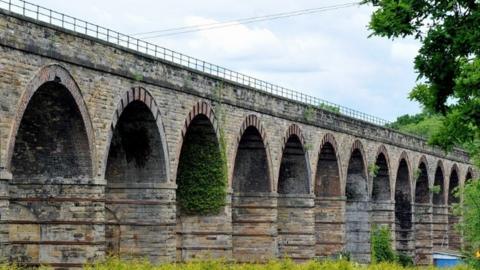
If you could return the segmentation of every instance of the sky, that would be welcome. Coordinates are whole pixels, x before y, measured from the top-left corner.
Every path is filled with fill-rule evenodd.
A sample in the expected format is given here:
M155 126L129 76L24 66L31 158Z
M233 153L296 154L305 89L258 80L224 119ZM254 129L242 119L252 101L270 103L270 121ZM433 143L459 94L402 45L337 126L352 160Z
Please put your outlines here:
M408 94L415 84L417 76L413 68L413 60L420 46L418 42L412 39L389 40L384 38L369 37L370 32L367 27L373 8L368 6L357 6L343 9L314 14L256 23L193 33L149 39L152 43L261 79L373 115L390 121L401 115L420 112L419 104L408 100ZM346 3L353 0L241 0L174 0L101 0L66 1L62 0L30 0L34 3L127 34L237 19Z

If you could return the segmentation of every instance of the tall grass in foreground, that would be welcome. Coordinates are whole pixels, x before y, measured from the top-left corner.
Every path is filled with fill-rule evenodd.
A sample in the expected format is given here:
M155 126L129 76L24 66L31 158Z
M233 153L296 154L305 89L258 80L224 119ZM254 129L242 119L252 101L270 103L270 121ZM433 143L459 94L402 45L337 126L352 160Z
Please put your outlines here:
M304 263L296 263L290 260L282 260L272 261L265 264L235 264L220 260L194 261L186 263L178 263L155 265L145 260L132 260L128 261L115 258L109 258L105 260L85 267L86 270L109 270L113 269L118 270L408 270L421 269L434 270L438 269L434 267L425 267L421 268L413 267L403 267L397 264L391 263L381 263L369 265L360 265L352 262L344 261L311 261ZM455 270L474 270L474 269L464 265L450 269Z
M431 267L418 268L414 267L403 267L397 264L391 263L381 263L369 265L360 265L352 262L344 261L312 261L298 264L290 260L284 260L272 261L265 264L236 264L220 260L193 261L186 263L175 263L155 265L146 260L134 259L136 260L123 260L115 257L111 257L104 260L85 266L84 270L414 270L418 269L435 270L439 268ZM25 268L10 264L0 264L0 270L22 270ZM453 270L475 270L473 268L463 265L449 269ZM53 269L46 267L41 267L40 270Z

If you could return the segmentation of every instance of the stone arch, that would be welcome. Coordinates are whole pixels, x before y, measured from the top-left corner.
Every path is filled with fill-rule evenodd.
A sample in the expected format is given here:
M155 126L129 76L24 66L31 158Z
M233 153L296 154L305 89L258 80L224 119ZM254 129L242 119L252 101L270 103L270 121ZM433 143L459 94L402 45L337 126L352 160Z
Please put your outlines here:
M309 238L314 228L310 231L302 225L306 223L314 224L314 218L312 214L312 208L313 198L310 194L310 171L308 159L308 154L304 147L305 143L301 130L296 124L292 124L287 130L286 135L283 140L284 142L278 178L277 219L278 247L280 256L287 256L293 259L301 259L314 256L314 249L308 248L299 254L298 249L297 239Z
M303 135L300 128L296 124L292 124L288 129L284 138L284 143L282 147L282 156L279 173L278 185L277 189L279 194L310 194L310 171L308 159L308 155L304 148L305 142Z
M414 250L413 243L414 239L413 226L412 190L410 176L410 166L408 161L408 157L405 151L401 154L398 164L395 185L395 228L396 250L406 254L413 255Z
M354 260L362 263L366 263L370 261L370 228L369 213L370 205L369 200L368 183L365 153L361 141L357 140L352 144L351 153L347 170L346 195L346 237L346 251L350 252Z
M91 217L84 214L85 209L94 209L99 212L95 196L101 193L101 187L92 184L95 170L94 137L89 114L78 85L66 69L59 65L49 65L41 68L30 81L20 98L11 132L7 155L7 167L12 173L10 184L10 200L17 203L10 204L10 220L19 222L9 224L11 230L30 232L35 231L36 237L17 242L10 255L14 257L21 256L20 263L33 264L47 260L54 263L63 261L62 254L48 248L51 241L60 250L69 251L73 249L83 254L88 250L94 253L101 249L92 243L100 240L92 227L87 228L78 224L89 221ZM77 224L63 225L70 216L76 217ZM81 248L75 247L72 239L86 242ZM58 213L59 209L68 209L68 215ZM28 253L33 249L41 250L38 254ZM79 237L72 235L80 230L83 232ZM83 207L71 207L80 201ZM20 204L23 210L17 210Z
M205 101L197 101L192 108L188 113L184 121L181 131L180 141L176 144L179 146L176 150L176 157L177 162L180 158L181 152L185 137L190 126L193 120L199 116L202 116L209 121L213 128L217 140L220 141L220 135L218 122L214 111L211 105ZM172 175L177 175L178 165L174 168L172 168Z
M459 198L454 196L454 189L460 186L460 176L459 172L460 172L457 164L453 164L450 173L448 189L448 200L447 202L449 206L453 203L459 203L460 199Z
M415 182L415 203L418 203L427 204L431 202L431 200L429 184L428 163L426 158L423 154L420 159L418 165Z
M474 173L472 167L469 167L468 166L467 171L465 175L465 179L464 183L468 183L466 182L473 180L475 176L474 177Z
M432 260L432 212L431 195L429 181L429 170L428 172L429 165L425 156L421 155L414 173L414 185L415 189L414 192L415 196L414 201L415 206L414 207L415 253L415 263L422 265L431 264Z
M200 258L208 253L214 257L224 257L231 242L224 239L222 232L230 230L228 219L231 217L226 215L224 205L226 200L227 190L226 174L219 129L213 109L206 101L200 101L195 104L186 117L181 133L181 141L176 172L176 196L177 206L176 210L177 234L177 261L185 261L195 258ZM225 247L225 250L211 251L210 246ZM205 243L205 237L209 238L208 244L198 247L198 243Z
M319 257L327 257L337 253L344 249L345 219L344 211L345 205L344 192L342 188L340 159L338 151L338 145L332 133L326 133L321 141L316 168L314 189L315 193L315 238L316 242L315 255Z
M110 149L113 133L122 114L129 104L133 102L141 102L150 110L156 122L158 134L160 135L162 152L165 158L167 179L170 179L170 163L169 155L164 126L162 121L159 107L154 97L149 91L142 87L133 87L125 92L120 97L116 103L117 105L114 113L113 113L109 132L107 137L106 148L102 160L101 169L102 175L104 178L107 167L107 161Z
M7 148L6 169L11 172L11 164L18 130L26 109L35 93L39 90L41 86L47 83L54 83L66 89L73 98L81 116L88 141L90 157L91 158L90 165L92 170L91 175L93 175L95 153L93 128L90 116L86 105L78 85L73 77L66 68L57 64L51 64L41 68L28 83L25 90L20 97L15 116L9 137L10 139Z
M264 262L275 257L278 249L276 237L272 232L277 230L276 224L277 222L277 198L276 194L272 194L273 189L272 173L272 169L265 131L261 124L259 119L254 115L248 115L241 127L236 145L236 154L233 168L232 187L233 191L232 202L232 221L233 235L232 239L233 255L234 259L239 262L253 261L260 262Z
M169 222L169 217L162 216L165 198L172 198L173 189L166 186L169 181L169 160L165 134L158 105L153 97L146 89L139 87L134 87L125 92L121 97L112 118L111 128L109 132L107 149L105 159L105 168L104 175L106 180L105 195L106 200L105 204L106 212L105 240L108 245L106 252L121 255L131 255L147 257L156 262L161 258L160 254L168 248L160 243L171 236L171 231L163 225Z
M384 145L381 145L378 149L375 162L375 166L377 171L373 178L372 184L372 202L383 201L387 201L391 200L390 167L390 163L388 153Z
M337 143L334 137L331 133L327 133L323 138L321 143L317 165L315 181L315 193L317 197L332 197L339 196L343 195L342 189L341 176L340 177L341 169L340 160L337 149L338 149Z
M256 115L248 115L242 125L237 136L235 151L235 158L232 175L232 188L236 193L239 187L235 188L235 177L241 175L236 175L236 171L238 173L244 169L238 169L241 162L242 157L239 157L239 150L242 145L248 141L242 139L248 138L246 137L251 137L258 146L259 152L264 152L260 150L264 150L265 154L261 153L260 158L264 160L259 164L265 167L259 169L263 170L267 175L262 176L267 182L267 186L262 187L262 192L270 192L274 191L272 165L268 142L265 130L262 125L260 121ZM240 153L249 155L248 151L244 151ZM250 156L245 160L249 160L254 156ZM239 162L237 165L237 161Z
M433 222L432 224L433 244L434 248L441 248L448 247L448 207L446 198L445 183L445 178L446 176L444 166L442 160L438 160L435 171L434 178L434 184L432 200L433 204L432 213L432 218Z
M453 213L453 208L454 204L460 203L460 198L455 195L455 191L460 185L460 178L459 169L457 164L453 164L450 172L447 198L448 210L449 215L448 218L448 242L450 250L460 250L461 246L461 238L455 227L459 221L459 217Z
M438 186L440 187L440 191L438 192L434 192L433 197L433 204L436 205L442 205L446 204L445 195L445 171L442 160L438 160L434 176L434 186Z

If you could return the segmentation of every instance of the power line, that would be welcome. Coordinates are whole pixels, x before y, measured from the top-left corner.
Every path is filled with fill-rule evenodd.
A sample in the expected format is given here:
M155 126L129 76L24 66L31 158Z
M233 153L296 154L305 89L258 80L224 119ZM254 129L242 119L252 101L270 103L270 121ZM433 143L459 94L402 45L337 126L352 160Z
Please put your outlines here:
M286 12L271 14L268 15L251 17L234 20L196 25L172 28L153 31L131 34L139 36L146 35L141 39L148 39L160 37L176 35L209 30L228 27L234 26L242 24L249 24L257 22L274 20L298 16L318 13L352 7L357 5L361 2L349 2L351 3L346 3L328 6ZM149 35L151 34L157 34L155 35Z

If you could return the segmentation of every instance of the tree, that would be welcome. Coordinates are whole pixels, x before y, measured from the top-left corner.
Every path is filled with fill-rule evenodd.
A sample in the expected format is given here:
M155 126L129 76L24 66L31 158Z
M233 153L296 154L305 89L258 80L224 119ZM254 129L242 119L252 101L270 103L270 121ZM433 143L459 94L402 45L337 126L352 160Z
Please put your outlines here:
M441 129L443 116L436 114L432 114L424 111L418 114L412 115L403 115L397 118L396 121L386 125L387 127L398 130L402 132L408 133L420 136L429 139Z
M430 138L431 143L440 146L446 150L451 150L454 145L466 145L471 152L471 156L479 163L480 151L480 46L480 32L478 28L480 24L480 2L475 0L364 0L362 4L370 4L377 8L372 15L369 26L373 35L389 38L402 38L410 36L420 41L422 46L414 62L415 69L418 73L418 84L411 92L409 98L421 103L427 111L442 114L441 127Z

